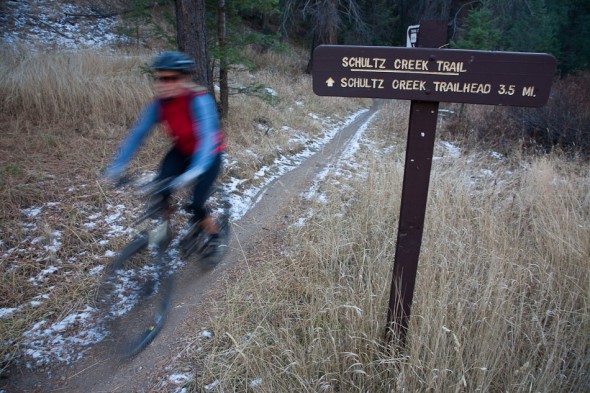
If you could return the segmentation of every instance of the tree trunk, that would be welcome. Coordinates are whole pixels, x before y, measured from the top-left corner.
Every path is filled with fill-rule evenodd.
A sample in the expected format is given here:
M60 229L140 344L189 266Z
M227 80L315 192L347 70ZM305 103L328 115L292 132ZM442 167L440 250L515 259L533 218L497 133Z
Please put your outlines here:
M229 109L228 75L228 67L226 55L226 11L225 0L219 0L218 13L218 41L220 52L220 68L219 73L220 95L220 112L222 119L227 116Z
M205 21L205 0L175 0L177 27L177 39L178 49L194 58L196 65L193 80L197 83L208 88L210 92L213 92L212 78L208 68L208 62L207 39Z
M313 67L313 52L316 47L323 44L336 45L338 32L341 21L338 11L339 4L339 0L316 0L316 6L313 14L312 21L314 23L315 27L313 34L310 59L306 68L306 73L311 74Z

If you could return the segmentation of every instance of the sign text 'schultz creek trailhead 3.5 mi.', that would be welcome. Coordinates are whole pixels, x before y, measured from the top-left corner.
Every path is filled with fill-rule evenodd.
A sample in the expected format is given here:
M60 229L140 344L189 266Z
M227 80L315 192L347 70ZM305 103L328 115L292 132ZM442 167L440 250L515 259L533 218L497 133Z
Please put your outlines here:
M446 45L447 21L425 20L418 26L410 26L407 37L417 34L417 48L347 46L320 46L314 50L313 89L318 96L330 96L397 99L411 100L407 143L398 230L386 329L386 338L397 337L401 342L405 342L412 301L422 237L436 129L439 102L448 102L533 107L543 106L548 100L556 66L555 58L547 54L438 49Z
M428 101L536 107L544 105L547 101L555 67L555 58L547 54L415 48L346 46L319 46L314 53L314 69L313 88L316 95L327 96L381 98Z

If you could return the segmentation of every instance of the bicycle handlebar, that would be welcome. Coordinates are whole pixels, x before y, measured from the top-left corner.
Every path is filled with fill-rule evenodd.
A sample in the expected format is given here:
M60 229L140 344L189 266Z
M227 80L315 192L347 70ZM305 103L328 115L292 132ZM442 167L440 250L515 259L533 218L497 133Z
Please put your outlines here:
M140 182L141 178L136 172L131 174L126 174L117 179L112 185L115 188L121 188L130 185L141 194L147 196L165 193L167 191L174 192L172 185L174 178L160 179L154 179L147 182Z
M195 183L202 173L201 171L193 168L173 178L169 178L159 181L154 182L154 181L148 183L147 187L138 187L134 185L137 188L144 194L148 194L163 193L167 192L171 193L177 190L185 188L195 184ZM108 167L106 170L101 171L101 174L112 184L114 188L120 188L134 182L140 177L136 172L130 174L124 173L121 175L109 175Z

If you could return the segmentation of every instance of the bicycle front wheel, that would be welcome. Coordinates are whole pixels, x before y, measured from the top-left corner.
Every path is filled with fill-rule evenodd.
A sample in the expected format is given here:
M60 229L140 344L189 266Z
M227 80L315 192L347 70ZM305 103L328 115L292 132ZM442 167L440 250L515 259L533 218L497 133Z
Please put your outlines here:
M112 340L116 352L123 357L131 357L136 355L146 348L157 335L163 326L170 308L170 302L172 293L173 281L164 266L163 253L152 249L148 246L149 241L146 236L140 236L134 240L120 252L107 269L103 286L103 294L108 287L105 305L109 303L109 313L114 319L111 330Z

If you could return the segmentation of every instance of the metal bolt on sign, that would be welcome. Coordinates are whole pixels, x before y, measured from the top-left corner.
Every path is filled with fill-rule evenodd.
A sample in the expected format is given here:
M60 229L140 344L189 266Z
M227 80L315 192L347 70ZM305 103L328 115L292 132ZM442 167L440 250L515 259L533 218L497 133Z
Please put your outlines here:
M547 102L556 67L556 59L549 54L442 49L447 43L447 22L438 20L422 20L419 26L416 48L392 47L323 45L314 50L313 89L317 95L325 96L377 98L411 100L409 124L397 240L385 334L388 341L395 337L403 344L407 334L423 232L438 113L439 102L453 102L474 104L539 107Z

